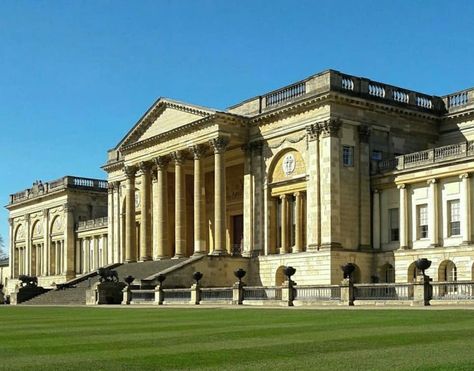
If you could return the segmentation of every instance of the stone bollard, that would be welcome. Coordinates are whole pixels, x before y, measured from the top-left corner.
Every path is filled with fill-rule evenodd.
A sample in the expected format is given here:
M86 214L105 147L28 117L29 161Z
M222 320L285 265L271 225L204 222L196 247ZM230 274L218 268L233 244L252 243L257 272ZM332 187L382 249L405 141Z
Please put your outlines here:
M90 289L86 290L86 305L95 305L100 304L99 299L98 287L100 283L98 282L94 284Z
M413 285L413 297L412 306L430 306L430 301L432 297L432 288L431 283L432 279L426 275L421 275Z
M154 304L157 305L163 305L164 298L164 294L163 290L162 285L161 283L158 283L155 288L155 297Z
M354 304L354 285L352 279L348 278L346 278L341 281L341 304L346 305L353 306Z
M282 301L283 305L288 306L293 306L293 301L295 300L296 294L296 289L293 287L297 284L296 283L290 279L286 281L285 281L282 286Z
M132 298L130 286L126 286L122 291L123 295L123 298L121 304L124 305L129 305L130 303Z
M199 305L201 300L201 295L200 284L198 283L196 283L191 286L191 297L190 304L192 304Z
M243 284L241 281L237 281L233 286L233 295L232 304L235 305L242 305L243 301Z

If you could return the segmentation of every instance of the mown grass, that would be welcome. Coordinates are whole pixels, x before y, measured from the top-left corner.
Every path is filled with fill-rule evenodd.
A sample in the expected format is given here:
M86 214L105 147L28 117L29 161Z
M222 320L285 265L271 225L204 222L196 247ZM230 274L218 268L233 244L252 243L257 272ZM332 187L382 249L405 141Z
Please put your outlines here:
M102 308L4 307L0 308L1 331L0 344L0 369L65 370L157 370L164 369L267 370L320 370L340 369L363 370L404 369L409 370L474 370L474 311L464 310L309 310L287 309L246 309Z

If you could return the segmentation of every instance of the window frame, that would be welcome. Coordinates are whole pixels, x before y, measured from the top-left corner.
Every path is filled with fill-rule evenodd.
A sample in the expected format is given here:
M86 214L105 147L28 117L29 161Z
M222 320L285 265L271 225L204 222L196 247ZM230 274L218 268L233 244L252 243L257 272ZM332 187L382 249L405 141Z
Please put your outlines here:
M461 220L460 199L454 199L448 201L448 236L451 237L457 237L461 236ZM457 213L454 218L458 220L453 220L453 210L457 210ZM453 209L453 205L457 205L457 207ZM456 225L456 228L453 228L454 225ZM452 231L455 230L455 232ZM459 233L454 233L457 232Z
M342 152L342 163L344 167L354 167L354 146L347 145L343 145Z
M426 204L420 204L416 206L417 216L417 239L420 240L428 239L429 237L429 217L428 212L429 214L428 204L424 203ZM422 214L422 209L423 211L423 215ZM423 219L422 221L422 215Z

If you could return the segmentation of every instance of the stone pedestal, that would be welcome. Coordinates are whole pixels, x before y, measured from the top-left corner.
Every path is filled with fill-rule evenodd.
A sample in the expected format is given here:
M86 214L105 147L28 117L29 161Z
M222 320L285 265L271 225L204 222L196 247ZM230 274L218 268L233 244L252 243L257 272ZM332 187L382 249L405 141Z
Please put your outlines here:
M430 301L432 297L432 288L431 283L432 279L428 276L419 276L413 287L413 299L412 306L430 306Z
M122 282L96 282L90 290L87 290L86 295L86 304L89 305L118 304L122 303L123 298L122 290L125 284Z
M131 291L130 286L126 286L122 291L122 300L121 304L124 305L129 305L131 301Z
M290 279L290 280L284 282L282 286L282 301L283 305L288 306L293 306L293 301L295 300L296 294L296 289L293 287L297 284L296 283Z
M341 304L351 306L355 305L354 304L354 288L353 281L350 279L345 278L341 282Z
M243 288L244 284L240 282L236 282L233 286L233 293L232 304L235 305L242 305L243 301Z
M162 305L164 300L164 294L163 290L162 285L160 282L155 288L155 299L154 304L157 305Z
M193 284L191 287L191 297L190 304L199 305L201 300L201 297L200 284Z

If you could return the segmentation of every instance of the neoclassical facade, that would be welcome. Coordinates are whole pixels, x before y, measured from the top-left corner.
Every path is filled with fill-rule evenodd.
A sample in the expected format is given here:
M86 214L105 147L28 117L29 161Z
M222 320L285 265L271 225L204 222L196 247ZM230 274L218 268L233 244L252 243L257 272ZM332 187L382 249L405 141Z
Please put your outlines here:
M95 202L86 200L60 201L45 214L42 203L17 200L13 194L10 204L12 277L23 272L65 280L108 264L202 256L220 256L225 271L225 260L238 256L248 259L249 283L271 285L282 283L282 266L291 265L296 268L295 280L300 284L338 283L342 277L340 265L351 262L357 265L356 279L361 282L408 282L415 274L413 262L421 256L434 260L429 274L437 280L473 280L474 259L472 178L474 153L474 90L467 90L442 97L433 96L329 70L272 92L246 100L225 110L207 108L163 98L158 99L110 152L104 168L109 179L97 189L74 190L84 196L94 193L101 212L84 219L69 211ZM33 225L38 218L44 218L40 236ZM60 228L54 226L55 213L63 214ZM22 234L18 232L19 225L24 225Z

